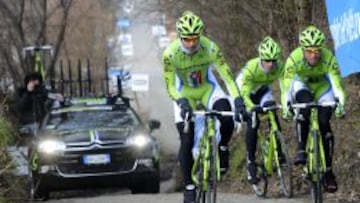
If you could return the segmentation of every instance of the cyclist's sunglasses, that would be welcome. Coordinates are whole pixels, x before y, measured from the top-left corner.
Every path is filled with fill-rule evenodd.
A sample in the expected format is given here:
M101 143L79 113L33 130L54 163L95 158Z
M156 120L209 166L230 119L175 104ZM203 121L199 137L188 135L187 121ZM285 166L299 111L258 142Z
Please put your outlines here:
M277 62L275 61L277 60L269 59L264 59L262 60L268 63L272 62L273 63Z
M308 48L304 48L305 53L310 54L316 54L320 53L320 51L321 49L316 47L312 47L310 48L309 46Z
M197 42L198 41L200 37L198 36L190 36L188 37L182 37L181 40L183 40L183 41L188 43L189 42Z

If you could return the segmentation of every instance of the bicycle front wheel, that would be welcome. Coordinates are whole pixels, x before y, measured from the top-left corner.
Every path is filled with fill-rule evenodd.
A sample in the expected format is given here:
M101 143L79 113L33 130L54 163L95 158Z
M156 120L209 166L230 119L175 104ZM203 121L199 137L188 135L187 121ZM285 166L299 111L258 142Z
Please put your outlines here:
M209 183L208 188L206 194L206 203L216 203L217 192L217 188L218 168L218 160L217 143L215 137L213 137L211 141L211 153L209 163L210 167L209 168L209 177L208 181Z
M292 165L291 160L289 156L288 147L286 143L287 143L285 139L280 132L276 132L275 135L278 141L280 141L278 147L280 147L284 157L281 158L285 159L280 162L279 149L275 150L275 156L277 168L277 173L280 180L280 188L282 192L287 198L291 198L293 195L293 187L292 180L293 182L292 175Z

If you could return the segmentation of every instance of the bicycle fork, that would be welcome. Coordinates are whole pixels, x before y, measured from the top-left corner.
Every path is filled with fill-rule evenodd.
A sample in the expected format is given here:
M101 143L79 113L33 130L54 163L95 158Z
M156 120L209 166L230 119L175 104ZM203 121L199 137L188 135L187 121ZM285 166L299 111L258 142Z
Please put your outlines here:
M310 175L312 181L320 181L317 176L312 175L316 173L318 161L319 163L319 167L320 173L324 173L326 170L325 154L323 144L322 138L319 132L320 131L313 130L310 135L311 137L312 138L308 139L307 150L306 149L308 156L308 163L307 168L305 168L306 173ZM317 143L314 141L317 140Z

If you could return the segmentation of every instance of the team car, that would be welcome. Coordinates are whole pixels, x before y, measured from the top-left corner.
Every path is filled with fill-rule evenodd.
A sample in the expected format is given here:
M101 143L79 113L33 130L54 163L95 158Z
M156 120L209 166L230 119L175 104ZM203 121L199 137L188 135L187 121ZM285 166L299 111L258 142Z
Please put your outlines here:
M69 100L66 105L59 108L53 108L46 117L29 150L29 170L30 192L33 199L48 199L50 192L60 190L76 189L112 186L127 187L134 193L158 193L160 184L159 171L159 143L152 133L156 129L160 127L160 122L156 120L150 120L146 126L129 103L128 99L120 97L111 97L107 98L82 98Z

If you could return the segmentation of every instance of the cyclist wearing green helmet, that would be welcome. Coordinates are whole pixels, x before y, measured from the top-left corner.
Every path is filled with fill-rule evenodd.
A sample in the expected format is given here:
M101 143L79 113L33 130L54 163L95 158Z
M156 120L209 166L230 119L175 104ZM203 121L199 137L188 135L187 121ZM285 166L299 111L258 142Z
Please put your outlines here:
M303 103L314 101L319 102L328 102L335 101L336 97L340 103L335 110L335 114L337 118L342 118L345 114L346 95L343 86L339 66L335 57L330 50L324 47L325 37L324 33L313 25L311 25L301 32L299 36L300 47L296 48L289 56L285 64L283 86L281 100L283 108L283 118L287 120L291 120L293 116L292 112L288 109L287 104L293 101ZM334 138L330 126L330 120L333 110L329 107L322 107L318 109L320 130L323 138L326 161L327 171L324 178L324 188L329 192L334 192L338 189L335 177L331 168L332 164L332 155L334 142ZM309 122L310 110L300 110L300 113L304 119L298 123L302 128L298 136L298 151L294 161L295 164L306 164L306 158L305 147L309 129Z
M163 53L164 77L169 95L175 101L174 110L175 121L180 137L180 144L179 159L183 174L185 186L184 195L184 203L194 202L195 198L195 188L191 176L191 171L193 164L192 149L194 145L194 123L190 121L190 128L188 133L183 133L184 123L184 119L191 118L192 110L196 108L197 104L201 103L205 108L226 111L231 111L231 103L226 95L218 83L212 71L216 70L224 81L230 94L235 100L235 111L240 112L241 100L239 92L229 67L218 46L208 38L203 35L204 25L202 20L192 12L187 11L177 20L176 27L179 39L171 43ZM233 118L224 117L219 119L221 139L219 144L220 166L221 172L225 173L229 165L228 160L229 154L227 146L234 128L234 123Z
M236 82L240 90L240 94L244 100L245 105L248 112L252 111L255 104L263 106L272 106L275 102L270 85L276 80L282 77L282 70L283 64L280 58L281 48L271 37L267 36L261 42L258 47L259 56L248 61L239 74L236 79ZM260 121L257 117L257 124L255 128L252 127L252 119L247 116L243 119L247 121L246 143L247 149L247 159L248 181L252 184L256 184L258 180L256 173L255 155L257 142L257 132L260 122ZM279 128L280 126L277 116L276 118ZM280 151L280 157L284 157ZM281 161L285 161L283 158Z

